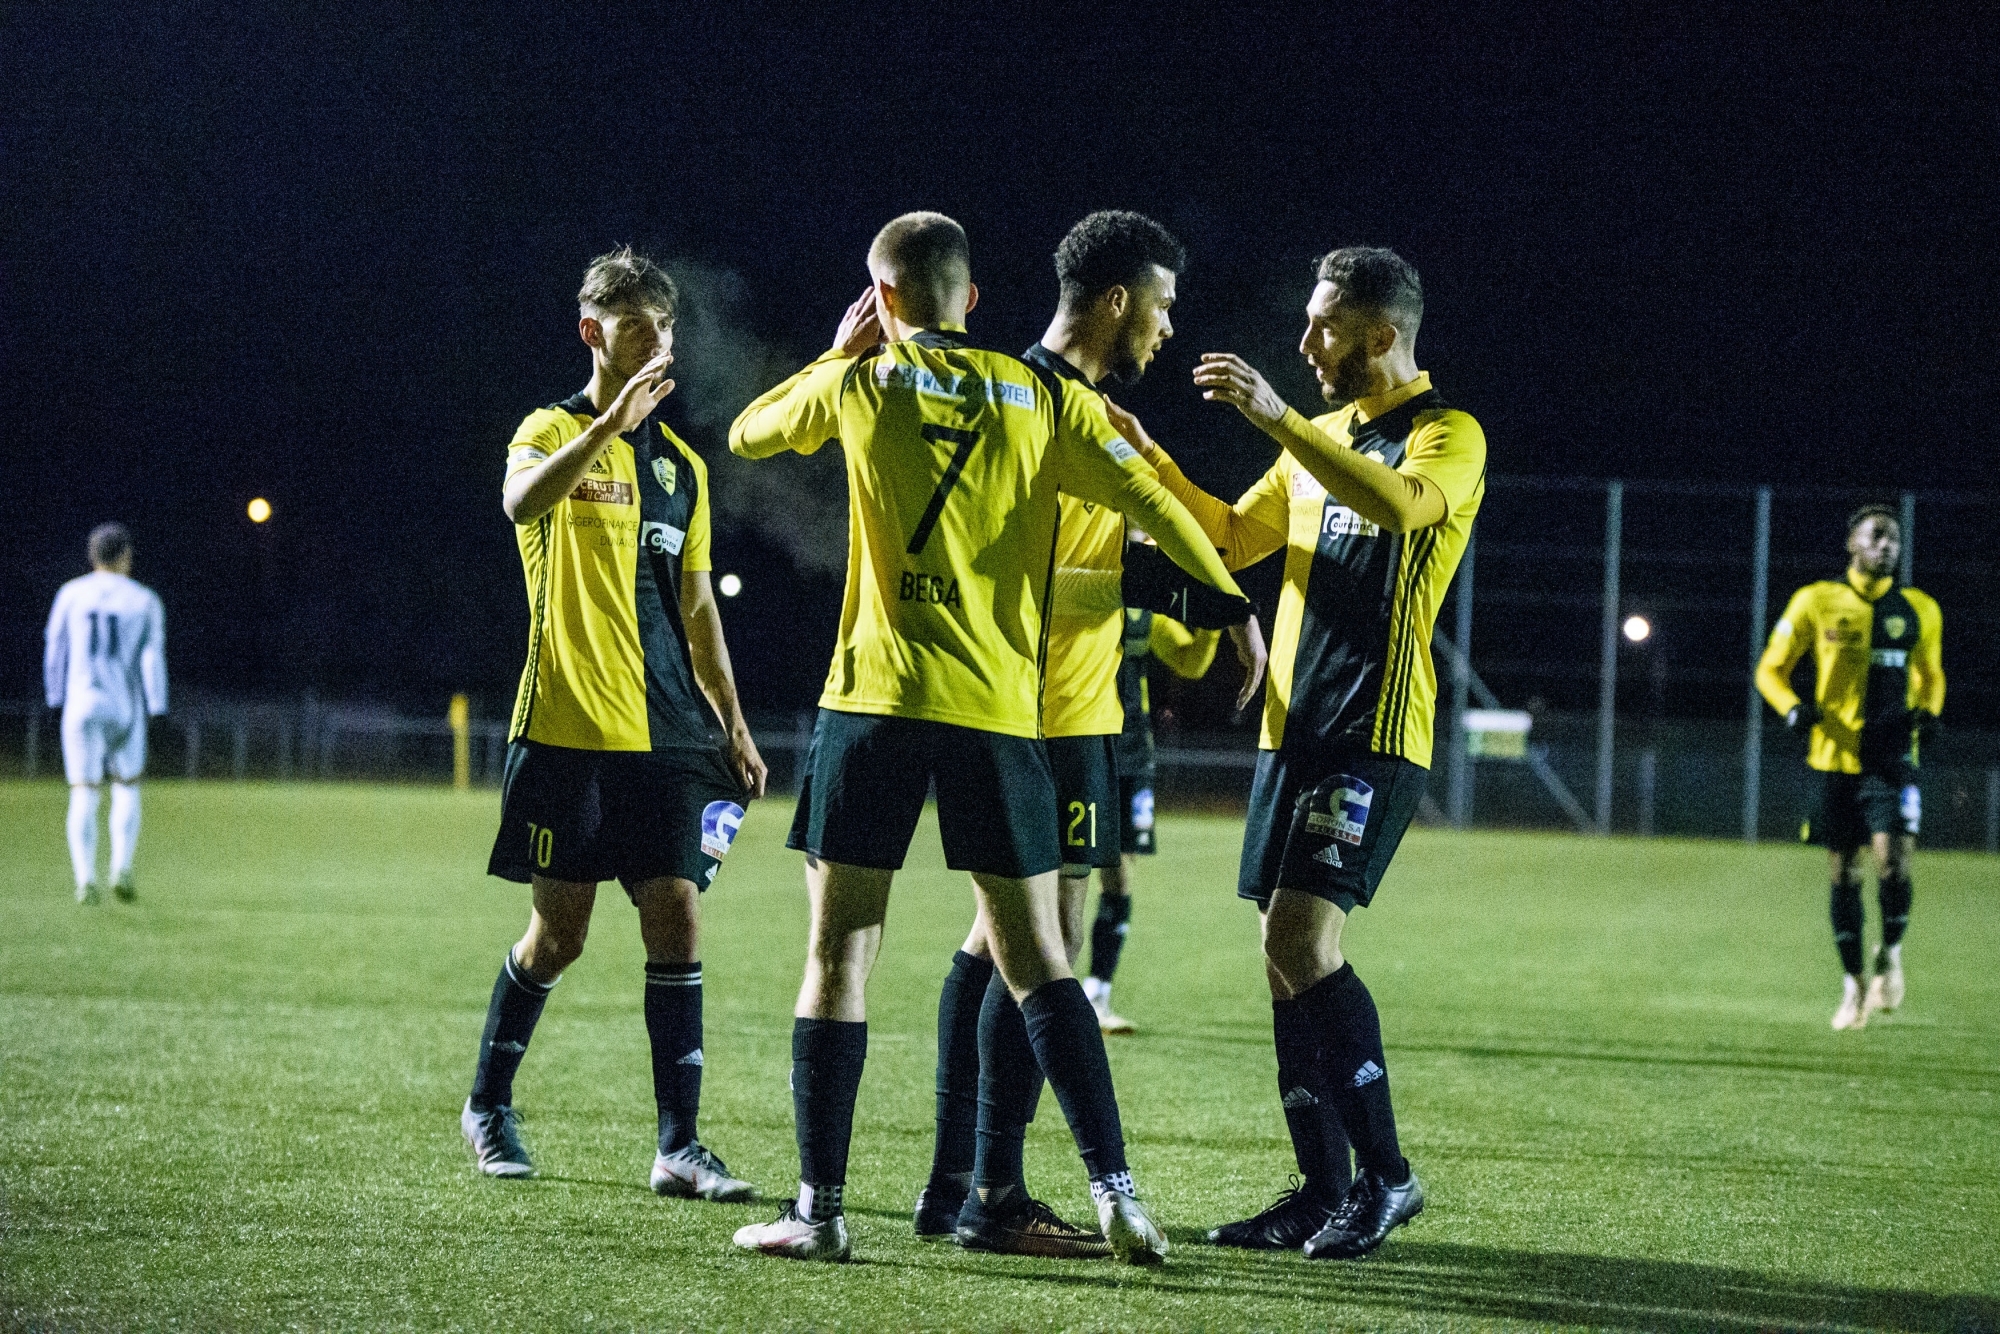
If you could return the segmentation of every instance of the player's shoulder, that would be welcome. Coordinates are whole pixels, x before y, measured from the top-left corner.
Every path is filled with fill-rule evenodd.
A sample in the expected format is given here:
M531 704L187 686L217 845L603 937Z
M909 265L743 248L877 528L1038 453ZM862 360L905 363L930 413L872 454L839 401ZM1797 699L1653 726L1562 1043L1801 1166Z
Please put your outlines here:
M670 449L689 465L698 479L705 482L708 472L705 461L698 452L682 438L665 422L655 422L656 426Z
M1937 599L1912 586L1903 586L1900 590L1904 596L1920 614L1939 614L1940 608Z
M566 440L580 433L595 415L594 408L586 393L580 392L566 400L532 409L524 417L516 430L513 443L527 443L538 439L560 437Z

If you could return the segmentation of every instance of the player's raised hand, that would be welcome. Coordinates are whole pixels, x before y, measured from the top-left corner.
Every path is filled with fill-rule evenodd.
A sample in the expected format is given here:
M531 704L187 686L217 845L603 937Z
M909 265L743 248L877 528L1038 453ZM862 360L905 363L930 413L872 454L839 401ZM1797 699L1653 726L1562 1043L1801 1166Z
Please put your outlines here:
M1107 414L1114 428L1150 463L1155 461L1158 448L1136 416L1113 402L1107 394L1104 398Z
M1235 354L1221 353L1205 353L1194 371L1194 382L1204 390L1204 399L1232 403L1250 420L1261 428L1273 426L1284 417L1287 407L1283 400L1256 369Z
M649 362L628 380L607 410L605 415L615 433L622 435L640 424L675 387L675 381L665 378L666 368L674 361L670 353L664 353Z
M843 356L858 357L882 342L883 333L875 288L871 285L845 312L836 331L834 346Z
M1241 625L1230 628L1228 632L1235 646L1238 659L1244 670L1244 681L1236 700L1236 709L1239 713L1248 707L1255 698L1262 681L1267 662L1267 651L1256 616L1252 616Z

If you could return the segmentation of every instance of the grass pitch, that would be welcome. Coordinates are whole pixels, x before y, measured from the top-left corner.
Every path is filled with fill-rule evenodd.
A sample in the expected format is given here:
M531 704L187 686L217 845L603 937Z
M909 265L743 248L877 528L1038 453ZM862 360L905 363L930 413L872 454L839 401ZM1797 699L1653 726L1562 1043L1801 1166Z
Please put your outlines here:
M1828 1029L1837 990L1820 854L1792 848L1413 831L1377 903L1350 924L1348 951L1380 1002L1405 1147L1429 1187L1429 1210L1369 1261L1345 1264L1208 1249L1202 1231L1264 1205L1292 1167L1279 1111L1252 909L1232 897L1239 824L1166 816L1160 856L1146 865L1116 1000L1142 1031L1110 1046L1138 1180L1176 1246L1161 1271L978 1256L912 1239L906 1213L930 1159L935 989L972 913L969 889L943 867L928 823L898 885L872 994L871 1037L848 1193L858 1264L794 1265L734 1252L728 1235L771 1208L662 1201L645 1189L653 1122L635 914L613 886L603 892L592 945L554 994L516 1088L543 1177L509 1184L476 1177L456 1128L492 975L526 918L526 891L483 877L495 797L402 787L149 785L136 905L70 902L59 785L0 785L11 872L0 892L0 1325L12 1328L1186 1328L2000 1329L2000 863L1971 855L1919 854L1906 1009L1854 1035ZM788 1091L790 1009L804 948L804 898L798 858L781 848L787 805L755 807L705 909L707 1032L703 1138L772 1196L792 1193L796 1166ZM1048 1097L1029 1141L1029 1179L1069 1217L1089 1218L1086 1189L1058 1110Z

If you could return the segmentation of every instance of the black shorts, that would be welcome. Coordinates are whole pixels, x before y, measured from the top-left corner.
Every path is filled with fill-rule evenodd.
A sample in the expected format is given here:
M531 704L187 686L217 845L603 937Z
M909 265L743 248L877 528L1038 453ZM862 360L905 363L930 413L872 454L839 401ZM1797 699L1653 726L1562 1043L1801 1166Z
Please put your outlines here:
M1815 787L1813 809L1801 830L1802 841L1820 844L1834 851L1845 852L1869 844L1876 833L1917 835L1921 817L1921 796L1914 772L1853 774L1814 771Z
M1145 773L1121 776L1118 780L1121 812L1121 851L1128 854L1151 855L1156 852L1154 773L1149 769Z
M1118 865L1120 850L1120 805L1114 753L1115 734L1045 738L1044 742L1055 781L1063 875L1078 878L1087 877L1093 868Z
M924 720L820 709L787 846L830 862L889 870L900 870L930 787L935 784L941 840L950 869L1021 879L1059 869L1057 797L1048 756L1041 741Z
M1277 888L1305 891L1338 905L1345 913L1370 902L1424 794L1429 771L1404 759L1365 752L1298 755L1260 750L1252 788L1239 875L1238 895L1266 907Z
M509 746L504 778L501 824L489 862L489 874L524 884L536 876L589 884L617 878L629 894L647 880L670 875L705 889L712 881L742 822L747 796L715 752L699 750L590 751L519 740Z

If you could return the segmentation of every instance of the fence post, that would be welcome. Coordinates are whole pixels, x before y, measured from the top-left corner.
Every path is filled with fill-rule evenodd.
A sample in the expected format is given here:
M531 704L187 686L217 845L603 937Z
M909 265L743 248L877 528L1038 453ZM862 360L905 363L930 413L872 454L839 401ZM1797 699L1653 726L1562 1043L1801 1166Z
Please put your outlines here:
M1987 770L1985 849L1989 854L2000 853L2000 767L1992 767Z
M1899 579L1902 586L1910 586L1913 582L1915 510L1916 500L1914 492L1904 491L1900 499L1900 560Z
M186 742L185 774L188 779L196 779L199 773L201 742L201 726L198 718L190 716L183 721L183 729Z
M1448 781L1448 819L1454 829L1466 829L1470 816L1470 783L1471 767L1464 722L1468 701L1470 668L1469 653L1473 616L1475 539L1470 533L1457 576L1458 582L1455 605L1455 652L1452 656L1452 703Z
M42 715L39 701L30 704L30 710L27 717L24 753L24 772L26 778L33 779L37 776Z
M1758 841L1761 787L1761 763L1764 703L1755 685L1755 672L1764 648L1768 595L1771 488L1763 485L1756 490L1753 547L1749 650L1750 681L1747 698L1744 750L1743 840L1749 844Z
M456 790L469 790L471 769L470 752L470 716L468 696L462 693L452 695L449 703L447 720L452 732L453 742L453 785Z
M1596 832L1601 835L1609 834L1611 823L1619 609L1619 588L1622 538L1622 481L1607 482L1600 671L1600 688L1595 812Z
M1640 753L1638 761L1637 786L1638 816L1638 831L1641 837L1653 837L1655 830L1655 802L1657 775L1657 751L1649 746Z
M241 782L246 778L248 754L248 734L249 728L247 712L240 707L234 720L232 744L232 777L234 781Z

